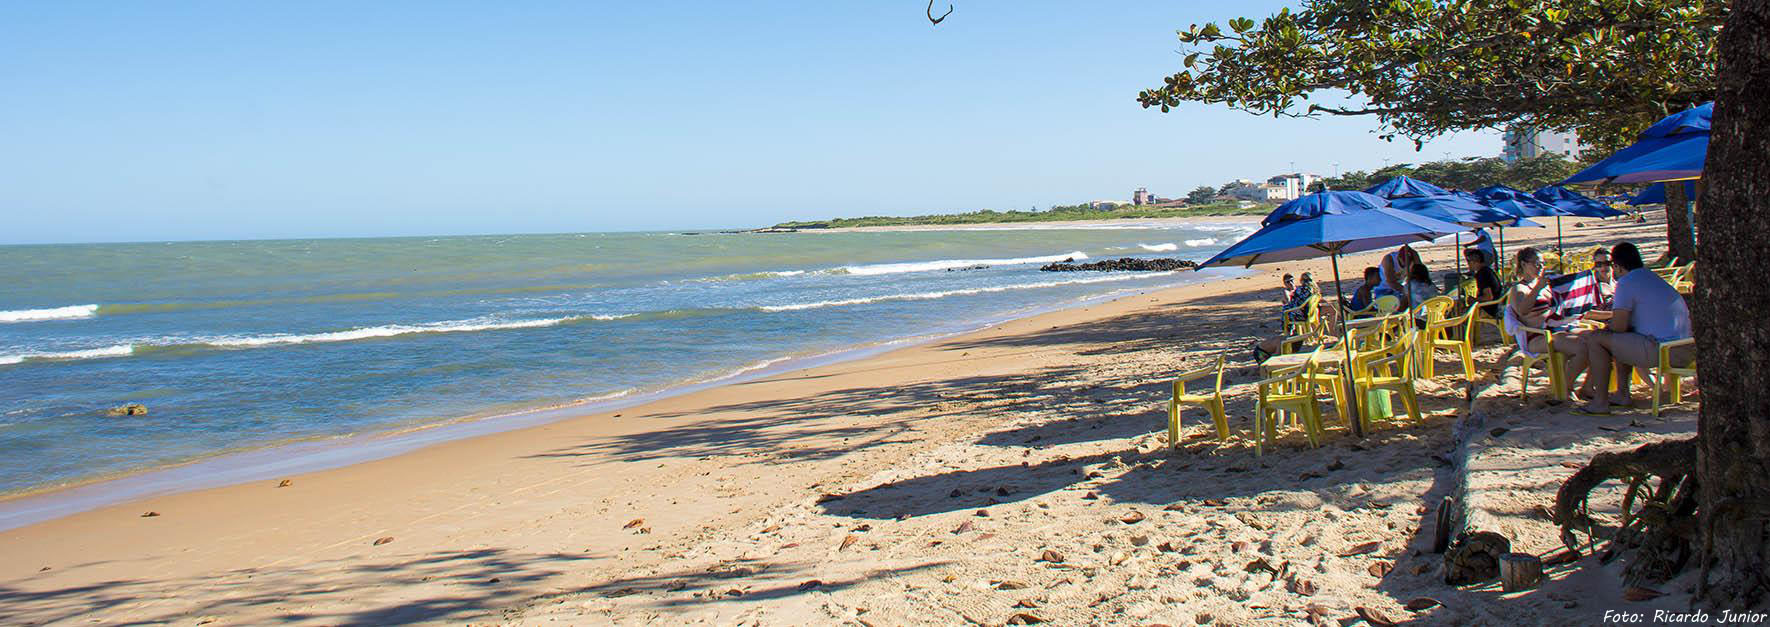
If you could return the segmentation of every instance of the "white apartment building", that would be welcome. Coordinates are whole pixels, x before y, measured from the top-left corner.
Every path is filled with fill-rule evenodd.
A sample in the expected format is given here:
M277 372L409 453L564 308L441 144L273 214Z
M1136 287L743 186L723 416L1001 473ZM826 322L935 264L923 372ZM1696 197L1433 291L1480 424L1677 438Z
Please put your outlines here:
M1525 158L1532 158L1546 154L1556 154L1575 160L1586 147L1575 132L1545 131L1529 129L1515 125L1508 128L1503 135L1504 146L1502 157L1508 163Z

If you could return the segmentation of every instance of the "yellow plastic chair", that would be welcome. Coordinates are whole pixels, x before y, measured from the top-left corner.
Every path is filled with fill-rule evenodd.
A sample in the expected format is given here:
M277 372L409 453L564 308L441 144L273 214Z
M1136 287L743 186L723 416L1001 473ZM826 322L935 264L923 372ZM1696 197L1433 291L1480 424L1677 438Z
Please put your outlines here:
M1208 411L1214 423L1218 440L1229 439L1229 428L1222 393L1225 360L1222 354L1217 354L1212 365L1179 374L1172 384L1172 395L1168 403L1169 421L1168 428L1171 448L1177 448L1181 445L1180 434L1181 427L1180 412L1182 407L1189 405L1201 407ZM1208 392L1188 393L1185 384L1214 375L1214 383Z
M1361 398L1368 398L1372 391L1387 391L1399 394L1410 417L1417 422L1421 417L1417 397L1414 390L1412 366L1414 333L1402 333L1395 341L1384 347L1355 354L1350 368L1354 376L1355 392ZM1365 413L1359 417L1366 432L1372 431L1371 414L1368 405Z
M1694 270L1695 262L1692 261L1675 272L1668 282L1677 291L1683 294L1689 294L1694 286Z
M1436 354L1439 350L1454 350L1462 361L1466 381L1474 382L1474 369L1471 345L1464 339L1455 339L1453 330L1467 327L1468 317L1474 314L1472 310L1456 317L1446 317L1455 302L1448 297L1440 296L1429 300L1422 305L1427 316L1426 327L1419 332L1418 346L1421 357L1421 371L1424 378L1434 378Z
M1306 377L1314 367L1321 350L1319 346L1305 363L1256 382L1257 398L1254 428L1256 432L1256 456L1262 455L1267 439L1276 439L1277 423L1282 414L1289 414L1293 421L1300 418L1312 446L1319 446L1320 414L1313 385Z
M1544 365L1549 378L1553 399L1566 401L1566 387L1564 383L1566 356L1555 349L1554 331L1517 324L1517 328L1530 333L1544 335L1546 339L1546 351L1541 354L1532 354L1523 346L1517 347L1520 359L1521 400L1528 401L1529 381L1532 368L1539 363Z
M1313 367L1304 372L1303 378L1310 385L1313 392L1318 394L1325 389L1333 401L1335 409L1342 422L1349 424L1351 414L1349 410L1344 388L1344 380L1339 371L1330 371L1326 364L1321 363L1319 359L1312 359ZM1317 349L1323 351L1332 350L1336 347L1328 347L1325 343ZM1317 432L1321 427L1317 425Z
M1379 318L1367 318L1347 323L1346 328L1353 351L1365 351L1379 348L1387 343L1389 332L1392 322L1386 316Z
M1280 316L1282 332L1288 336L1318 333L1321 327L1320 302L1320 293L1311 296L1306 302L1295 307L1281 310ZM1304 315L1302 321L1292 320L1291 313L1300 313Z
M1343 320L1365 319L1372 317L1386 316L1395 312L1400 308L1400 299L1393 295L1384 295L1373 299L1371 303L1363 309L1357 310L1343 310L1345 314Z
M1694 337L1659 344L1659 363L1654 381L1653 392L1653 412L1655 417L1660 416L1663 390L1669 389L1673 399L1669 404L1682 403L1683 379L1697 376L1696 362L1693 358L1688 366L1679 367L1671 364L1670 353L1673 348L1695 345Z
M1489 315L1484 311L1488 306L1506 307L1507 295L1502 294L1494 300L1476 303L1472 306L1467 320L1468 324L1464 336L1469 339L1471 347L1478 341L1480 326L1485 325L1493 327L1500 339L1499 344L1504 345L1511 343L1511 336L1506 332L1502 318L1497 318Z
M1311 346L1319 343L1319 338L1316 334L1310 333L1290 336L1281 339L1279 349L1276 355L1287 355L1302 352L1305 346Z

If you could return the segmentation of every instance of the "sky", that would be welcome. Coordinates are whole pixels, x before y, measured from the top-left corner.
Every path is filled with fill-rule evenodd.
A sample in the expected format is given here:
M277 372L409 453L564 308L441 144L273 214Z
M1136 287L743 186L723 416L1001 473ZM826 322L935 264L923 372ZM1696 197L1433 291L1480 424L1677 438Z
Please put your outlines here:
M1197 186L1298 170L1323 174L1444 158L1499 154L1498 132L1466 132L1436 140L1417 153L1411 141L1382 142L1374 118L1274 119L1213 106L1187 105L1168 115L1139 107L1134 97L1178 68L1182 49L1173 32L1192 23L1271 14L1283 3L956 0L956 12L933 27L913 0L662 2L298 2L13 2L0 4L0 244L744 228L797 219L1044 207L1101 199L1127 199L1137 186L1174 198Z

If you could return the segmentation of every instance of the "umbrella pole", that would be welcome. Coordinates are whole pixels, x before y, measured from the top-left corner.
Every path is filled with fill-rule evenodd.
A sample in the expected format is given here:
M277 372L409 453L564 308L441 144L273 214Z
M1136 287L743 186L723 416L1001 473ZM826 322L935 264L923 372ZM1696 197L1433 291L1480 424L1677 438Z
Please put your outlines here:
M1496 268L1503 268L1503 261L1505 257L1504 252L1504 227L1495 225L1498 233L1497 242L1497 257L1499 258L1496 262Z
M1455 250L1453 250L1453 257L1455 257L1457 281L1459 282L1457 287L1459 298L1461 298L1461 294L1460 283L1462 279L1461 263L1462 253L1462 248L1460 242L1460 232L1455 234Z
M1557 233L1557 256L1559 257L1564 256L1562 244L1562 232L1561 215L1556 215Z
M1357 394L1352 372L1353 357L1347 329L1347 321L1342 313L1340 324L1341 343L1345 353L1345 361L1341 368L1341 373L1345 378L1346 393L1350 400L1351 414L1348 418L1354 437L1360 439L1364 438L1363 427L1363 411ZM1344 301L1343 291L1338 263L1338 252L1331 256L1336 294L1340 302Z

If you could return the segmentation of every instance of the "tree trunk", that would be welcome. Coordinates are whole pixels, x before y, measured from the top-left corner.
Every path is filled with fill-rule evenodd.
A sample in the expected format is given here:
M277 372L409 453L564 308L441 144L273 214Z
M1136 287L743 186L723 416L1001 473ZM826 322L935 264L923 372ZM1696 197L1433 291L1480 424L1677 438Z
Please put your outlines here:
M1665 182L1666 190L1665 214L1667 223L1668 255L1677 258L1681 264L1696 257L1695 239L1692 230L1690 201L1685 192L1685 183L1680 181Z
M1765 604L1770 592L1770 480L1770 392L1770 292L1764 288L1762 251L1770 241L1770 105L1770 33L1770 0L1735 0L1719 41L1718 92L1714 109L1712 139L1706 161L1703 209L1696 217L1703 234L1703 247L1698 251L1693 313L1701 367L1698 469L1704 576L1698 597L1708 607L1738 610Z

